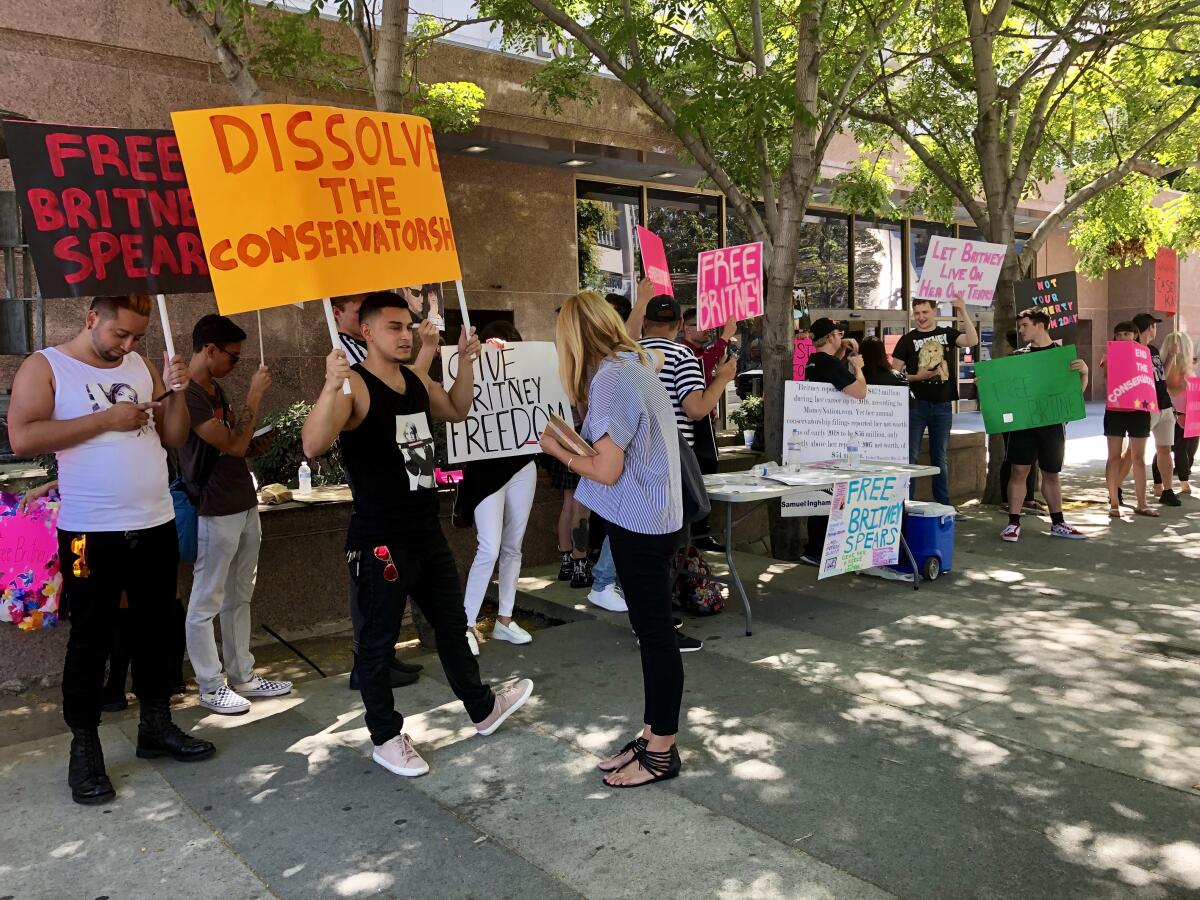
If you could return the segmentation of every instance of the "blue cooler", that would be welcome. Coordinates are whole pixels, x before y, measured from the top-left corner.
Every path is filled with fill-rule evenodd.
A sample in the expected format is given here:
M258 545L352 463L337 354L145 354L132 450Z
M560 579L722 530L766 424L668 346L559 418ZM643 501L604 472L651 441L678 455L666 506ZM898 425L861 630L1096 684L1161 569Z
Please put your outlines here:
M936 579L940 574L951 571L954 545L956 509L952 506L925 501L906 501L903 534L923 578L931 581ZM891 568L906 573L912 573L907 559L901 551L899 563Z

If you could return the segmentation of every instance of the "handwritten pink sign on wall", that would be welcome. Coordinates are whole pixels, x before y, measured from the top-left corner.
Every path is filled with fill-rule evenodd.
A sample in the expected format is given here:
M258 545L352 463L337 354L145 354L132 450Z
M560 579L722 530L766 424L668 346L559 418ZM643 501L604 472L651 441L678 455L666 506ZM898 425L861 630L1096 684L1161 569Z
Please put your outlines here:
M698 328L705 330L719 328L732 316L738 321L763 315L763 254L761 241L700 252L698 256Z
M1107 399L1106 408L1110 410L1129 411L1157 411L1157 396L1155 388L1152 363L1149 348L1133 341L1110 341L1107 346L1106 363L1107 380L1106 387Z
M657 293L675 296L670 278L670 271L663 242L658 236L648 229L637 225L637 234L643 266L646 276L654 285Z

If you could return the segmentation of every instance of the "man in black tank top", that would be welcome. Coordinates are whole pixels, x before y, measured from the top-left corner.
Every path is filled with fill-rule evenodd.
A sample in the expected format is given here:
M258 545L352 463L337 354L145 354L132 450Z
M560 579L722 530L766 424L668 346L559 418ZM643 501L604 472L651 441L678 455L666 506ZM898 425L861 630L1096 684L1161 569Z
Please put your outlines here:
M305 456L321 456L338 439L354 503L346 544L353 603L362 622L355 671L363 699L376 762L398 775L417 776L429 769L402 730L403 718L395 709L388 668L399 632L406 597L411 595L435 631L440 660L451 687L482 735L490 734L531 696L533 685L527 678L495 693L481 682L477 661L467 645L465 613L457 566L440 527L438 494L433 477L434 459L431 418L460 423L470 411L474 390L474 366L462 365L449 392L412 365L414 323L404 299L390 291L368 294L359 311L360 327L368 349L363 363L350 367L341 348L327 356L325 384L302 430ZM472 331L463 331L458 348L461 359L476 359L480 346ZM352 393L342 392L346 380Z

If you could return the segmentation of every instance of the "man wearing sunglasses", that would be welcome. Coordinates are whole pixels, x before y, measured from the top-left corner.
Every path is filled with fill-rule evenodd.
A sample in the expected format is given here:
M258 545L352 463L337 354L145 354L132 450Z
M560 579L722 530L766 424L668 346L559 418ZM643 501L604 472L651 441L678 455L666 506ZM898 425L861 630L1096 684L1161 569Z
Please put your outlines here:
M250 604L255 585L261 535L256 492L245 458L265 451L271 442L270 434L255 439L253 435L263 396L272 382L267 366L260 364L251 378L244 408L235 413L217 379L230 376L239 362L246 333L228 317L212 314L199 318L192 332L193 354L189 364L190 382L186 391L191 430L179 456L185 489L197 512L197 555L185 629L188 652L200 691L200 705L221 715L236 715L249 711L251 698L277 697L291 692L292 682L268 680L255 672L250 646L251 620ZM218 653L212 620L219 615L222 638L221 657Z
M430 769L402 730L403 718L395 709L388 669L399 633L406 597L412 596L435 631L439 656L448 681L481 735L489 735L531 696L533 685L528 678L495 692L483 684L465 635L467 625L457 567L439 523L439 504L436 486L411 474L432 435L431 418L454 422L466 420L474 397L474 360L481 346L471 329L459 335L457 377L448 391L413 364L414 326L406 299L392 292L368 293L359 310L360 328L368 348L365 360L351 368L341 348L327 356L325 384L302 430L304 453L310 458L323 455L337 439L354 500L346 547L354 603L361 621L355 672L366 711L365 718L374 746L374 760L393 773L408 776L424 775ZM342 390L348 380L351 394Z

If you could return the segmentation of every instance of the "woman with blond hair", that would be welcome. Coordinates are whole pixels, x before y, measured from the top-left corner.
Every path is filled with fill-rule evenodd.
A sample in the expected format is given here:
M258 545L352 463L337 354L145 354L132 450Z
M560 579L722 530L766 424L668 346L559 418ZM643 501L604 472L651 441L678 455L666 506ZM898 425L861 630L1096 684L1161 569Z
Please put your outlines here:
M681 762L675 745L683 687L683 669L671 612L672 560L683 539L683 516L678 434L672 404L647 353L632 340L615 310L597 293L586 291L569 298L559 312L556 332L561 378L571 403L588 407L581 434L595 449L596 456L579 456L548 432L542 436L542 449L581 477L576 498L602 518L635 633L639 640L645 692L644 726L640 735L599 766L609 787L632 788L677 776Z
M1167 389L1170 394L1175 414L1173 455L1175 476L1180 480L1180 493L1191 494L1190 474L1200 437L1184 438L1185 423L1187 379L1195 374L1193 359L1194 348L1192 340L1188 334L1176 331L1167 335L1162 344L1161 353L1164 365ZM1163 480L1156 459L1152 465L1155 493L1161 492Z

